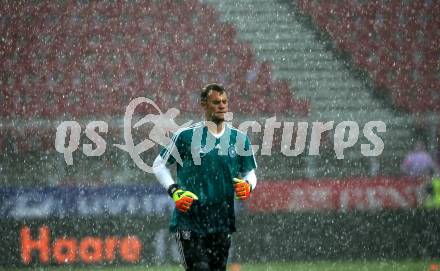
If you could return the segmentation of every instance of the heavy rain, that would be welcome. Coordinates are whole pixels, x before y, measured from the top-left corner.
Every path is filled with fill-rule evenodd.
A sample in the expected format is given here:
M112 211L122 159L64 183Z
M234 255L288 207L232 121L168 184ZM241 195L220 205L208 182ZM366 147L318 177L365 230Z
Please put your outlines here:
M118 1L61 0L21 1L3 0L0 4L0 214L0 270L232 270L419 270L440 271L440 31L440 2L433 0L343 0L339 1L309 0L184 0Z

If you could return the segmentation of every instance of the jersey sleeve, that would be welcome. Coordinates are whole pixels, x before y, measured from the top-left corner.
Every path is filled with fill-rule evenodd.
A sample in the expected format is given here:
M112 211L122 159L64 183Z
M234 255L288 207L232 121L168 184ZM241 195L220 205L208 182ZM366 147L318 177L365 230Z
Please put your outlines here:
M240 163L240 167L239 169L240 173L244 175L248 173L252 170L257 168L257 165L254 152L253 151L250 140L248 136L246 136L245 140L245 144L244 148L245 152L249 151L250 150L251 155L247 155L241 156Z
M177 153L177 154L181 153L180 146L179 134L178 133L173 135L170 142L166 147L162 147L159 154L166 163L167 165L171 165L175 163L177 161L176 160L173 154Z

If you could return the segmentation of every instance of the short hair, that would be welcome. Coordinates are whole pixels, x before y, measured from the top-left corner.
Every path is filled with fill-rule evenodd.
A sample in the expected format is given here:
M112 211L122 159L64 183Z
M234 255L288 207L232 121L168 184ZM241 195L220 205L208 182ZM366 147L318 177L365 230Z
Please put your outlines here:
M226 91L224 87L220 85L215 83L211 83L203 87L201 93L201 100L202 102L206 102L209 95L211 91L216 91L220 93L225 93Z

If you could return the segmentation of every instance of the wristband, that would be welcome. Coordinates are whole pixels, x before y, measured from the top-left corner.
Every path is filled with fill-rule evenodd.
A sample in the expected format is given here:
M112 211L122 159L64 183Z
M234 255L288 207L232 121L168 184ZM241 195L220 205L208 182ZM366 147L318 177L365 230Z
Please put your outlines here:
M175 183L169 186L167 191L171 198L172 197L173 197L174 192L178 190L179 189L180 189L179 185Z

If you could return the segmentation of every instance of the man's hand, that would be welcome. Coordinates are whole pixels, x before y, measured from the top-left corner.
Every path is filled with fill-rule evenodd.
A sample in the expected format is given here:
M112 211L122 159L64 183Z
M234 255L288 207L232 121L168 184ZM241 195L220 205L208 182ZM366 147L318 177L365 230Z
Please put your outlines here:
M250 196L251 189L251 185L246 181L242 179L236 178L234 178L234 187L236 198L240 199L241 200L245 200L249 198Z
M193 200L198 200L198 197L193 193L189 191L184 191L180 189L177 189L172 195L173 200L175 201L175 205L177 209L181 212L186 213L190 208L193 202Z

